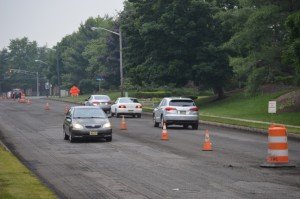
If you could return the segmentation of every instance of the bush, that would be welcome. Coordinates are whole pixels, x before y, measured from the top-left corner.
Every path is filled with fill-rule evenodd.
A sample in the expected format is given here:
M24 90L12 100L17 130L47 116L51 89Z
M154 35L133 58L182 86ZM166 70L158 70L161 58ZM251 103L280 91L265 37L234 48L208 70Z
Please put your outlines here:
M92 93L95 89L96 91L97 86L95 81L88 79L82 79L79 83L79 87L81 91L81 95L82 94Z

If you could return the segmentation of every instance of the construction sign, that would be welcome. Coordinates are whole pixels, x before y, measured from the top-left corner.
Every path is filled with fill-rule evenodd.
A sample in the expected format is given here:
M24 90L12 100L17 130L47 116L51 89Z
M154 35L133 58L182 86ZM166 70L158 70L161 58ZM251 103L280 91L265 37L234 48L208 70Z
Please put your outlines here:
M72 86L72 87L69 92L70 92L71 96L78 96L80 91L78 87L74 86Z

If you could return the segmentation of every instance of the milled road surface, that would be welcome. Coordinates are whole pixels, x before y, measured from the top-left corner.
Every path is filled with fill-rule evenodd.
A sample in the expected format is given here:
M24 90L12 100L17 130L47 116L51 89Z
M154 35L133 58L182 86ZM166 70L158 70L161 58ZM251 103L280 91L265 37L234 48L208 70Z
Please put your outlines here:
M120 118L110 118L113 125L113 139L111 143L101 142L79 142L73 143L63 140L62 126L66 103L36 99L29 105L7 100L0 101L0 139L34 172L49 186L57 193L59 198L125 198L131 199L154 198L160 199L173 198L189 199L194 198L279 198L300 198L300 143L292 140L289 141L289 156L292 163L296 164L297 168L273 169L260 168L259 164L264 163L267 153L267 136L243 131L200 125L199 130L187 130L180 128L168 128L170 141L160 141L161 129L152 126L152 120L150 116L144 116L140 119L136 118L125 118L129 129L125 131L119 130ZM214 151L208 152L201 151L205 129L209 130ZM47 101L50 105L50 111L43 110Z

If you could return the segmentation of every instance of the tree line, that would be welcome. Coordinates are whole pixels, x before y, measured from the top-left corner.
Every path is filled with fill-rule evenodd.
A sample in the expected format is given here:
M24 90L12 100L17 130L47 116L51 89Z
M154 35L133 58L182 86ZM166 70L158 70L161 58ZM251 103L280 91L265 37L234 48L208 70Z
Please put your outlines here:
M11 40L10 45L0 51L0 68L2 85L9 87L5 82L10 81L10 74L4 73L11 67L27 70L41 71L54 86L61 80L62 88L69 88L73 85L78 85L84 93L88 93L98 89L98 84L101 78L101 88L110 89L117 89L120 84L119 55L119 37L101 29L93 30L93 27L101 27L117 32L121 29L123 40L123 53L125 85L127 89L169 87L167 88L183 87L188 84L204 90L212 89L221 99L224 95L224 90L229 90L237 88L245 88L248 94L255 95L259 90L261 85L267 83L294 85L300 85L300 2L295 0L160 0L126 0L124 4L124 9L115 19L109 16L90 18L82 24L73 34L66 36L51 49L45 47L38 47L35 41L31 42L26 38ZM33 61L37 59L44 61L49 65L41 67L41 63Z

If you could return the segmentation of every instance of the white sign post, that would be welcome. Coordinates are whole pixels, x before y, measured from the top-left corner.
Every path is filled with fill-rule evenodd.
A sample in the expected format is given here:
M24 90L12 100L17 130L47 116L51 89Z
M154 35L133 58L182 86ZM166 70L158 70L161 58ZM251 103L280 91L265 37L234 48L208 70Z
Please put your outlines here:
M269 101L268 106L268 113L276 113L276 101Z

